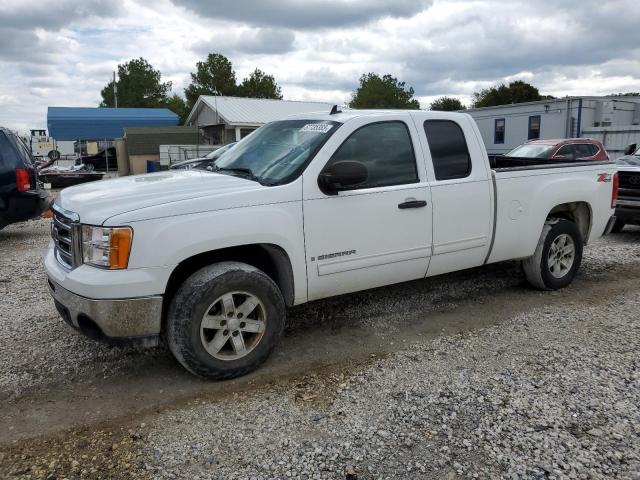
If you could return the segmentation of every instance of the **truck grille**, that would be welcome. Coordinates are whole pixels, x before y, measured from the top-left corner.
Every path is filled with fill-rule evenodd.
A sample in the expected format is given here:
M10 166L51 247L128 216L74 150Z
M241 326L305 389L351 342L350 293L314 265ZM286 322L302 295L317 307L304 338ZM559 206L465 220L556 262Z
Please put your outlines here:
M72 269L79 265L80 258L79 245L79 224L61 213L54 210L52 228L51 234L55 245L55 254L58 262L68 269Z
M619 172L620 187L627 188L631 188L640 189L640 173L623 172Z
M640 173L619 171L619 197L640 197Z

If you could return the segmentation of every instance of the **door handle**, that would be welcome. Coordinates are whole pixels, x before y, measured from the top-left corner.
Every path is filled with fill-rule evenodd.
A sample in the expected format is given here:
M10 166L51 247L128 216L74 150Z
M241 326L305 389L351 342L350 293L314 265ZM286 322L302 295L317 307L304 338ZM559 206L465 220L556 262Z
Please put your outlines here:
M426 206L427 202L423 200L409 200L402 203L398 204L398 208L400 209L421 208Z

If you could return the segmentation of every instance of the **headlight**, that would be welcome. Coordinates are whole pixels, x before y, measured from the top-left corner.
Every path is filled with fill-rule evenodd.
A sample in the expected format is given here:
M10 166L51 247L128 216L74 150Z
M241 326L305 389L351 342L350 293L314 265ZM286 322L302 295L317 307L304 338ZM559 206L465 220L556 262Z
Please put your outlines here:
M82 225L82 249L83 263L102 268L111 269L126 269L128 264L129 257L132 241L133 232L131 228L127 227L121 227L111 228L87 225Z

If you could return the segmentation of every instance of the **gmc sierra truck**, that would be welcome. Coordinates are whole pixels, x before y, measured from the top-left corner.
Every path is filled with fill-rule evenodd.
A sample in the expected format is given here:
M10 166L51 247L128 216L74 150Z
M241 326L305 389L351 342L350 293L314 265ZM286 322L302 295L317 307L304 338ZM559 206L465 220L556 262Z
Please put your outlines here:
M567 286L575 277L581 262L583 245L609 232L613 225L617 189L615 164L591 161L552 164L491 164L474 120L466 114L422 111L339 111L334 107L331 113L306 114L266 124L219 158L212 170L175 170L121 178L62 190L54 204L52 239L45 260L51 294L62 318L74 328L90 336L111 341L135 340L151 346L163 336L177 360L192 373L215 380L246 374L265 361L282 334L287 307L319 299L508 260L521 259L526 278L533 287L552 290Z

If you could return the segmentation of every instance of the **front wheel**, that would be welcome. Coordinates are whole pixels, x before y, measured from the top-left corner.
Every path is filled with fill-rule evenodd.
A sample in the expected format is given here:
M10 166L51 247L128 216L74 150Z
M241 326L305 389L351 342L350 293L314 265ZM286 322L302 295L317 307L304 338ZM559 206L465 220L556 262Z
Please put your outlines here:
M534 255L523 262L523 267L528 283L537 288L547 290L554 290L566 287L573 281L581 264L583 247L582 237L575 223L564 219L551 219L545 224Z
M167 337L170 349L175 357L187 370L201 377L217 380L231 378L246 374L259 367L268 357L280 338L284 327L286 311L283 298L276 284L263 272L249 265L237 262L222 262L205 267L192 275L179 288L172 301L168 312Z

